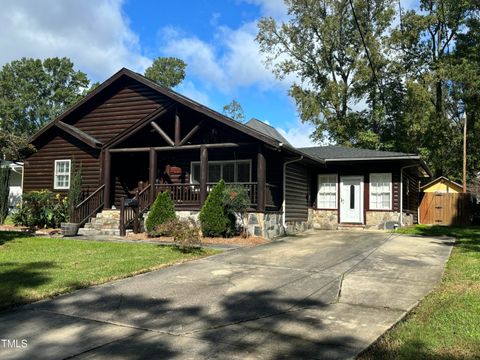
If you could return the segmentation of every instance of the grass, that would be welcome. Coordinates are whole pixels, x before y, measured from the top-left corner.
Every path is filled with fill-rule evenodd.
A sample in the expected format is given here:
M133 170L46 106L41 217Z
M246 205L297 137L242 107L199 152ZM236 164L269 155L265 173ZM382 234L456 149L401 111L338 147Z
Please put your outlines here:
M455 227L429 226L420 226L397 230L402 233L429 236L454 236L457 240L447 265L441 284L431 293L401 322L388 332L359 358L363 360L372 359L480 359L480 227L459 228Z
M0 309L4 309L9 307L34 301L64 293L77 289L118 279L149 271L179 262L206 256L217 252L212 250L198 249L191 252L183 252L172 246L164 246L153 244L123 243L90 241L59 238L34 237L20 233L10 232L0 232Z

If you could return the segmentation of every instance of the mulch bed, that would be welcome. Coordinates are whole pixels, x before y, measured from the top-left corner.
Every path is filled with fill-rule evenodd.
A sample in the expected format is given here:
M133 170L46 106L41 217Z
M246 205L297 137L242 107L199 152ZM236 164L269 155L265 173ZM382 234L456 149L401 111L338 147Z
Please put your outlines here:
M225 238L221 237L209 238L202 238L202 244L222 245L226 244L227 245L250 246L254 246L270 242L270 241L262 237L248 237L246 238L238 236L237 237ZM140 233L136 234L132 233L128 233L125 240L146 241L153 241L170 243L174 242L172 237L150 237L145 233Z
M44 229L34 229L27 227L23 226L7 225L0 225L0 231L8 231L15 232L28 233L36 235L50 236L57 235L61 234L61 229L54 229L50 228Z

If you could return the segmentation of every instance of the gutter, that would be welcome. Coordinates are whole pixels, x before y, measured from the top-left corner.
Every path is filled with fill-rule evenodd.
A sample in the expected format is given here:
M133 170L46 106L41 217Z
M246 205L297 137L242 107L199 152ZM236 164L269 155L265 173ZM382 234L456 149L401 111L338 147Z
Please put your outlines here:
M298 158L283 162L283 191L282 212L282 225L284 229L284 232L286 232L286 220L285 216L286 204L285 195L286 197L286 168L289 164L303 160L304 156L303 155Z
M412 165L408 165L401 167L400 174L400 218L400 227L402 227L404 226L403 221L403 173L404 169L413 167L417 167L420 165L418 164L414 164Z
M330 162L354 161L364 161L385 160L420 160L420 156L414 155L410 156L395 156L377 157L367 158L369 157L361 158L345 158L329 159L325 159L325 161Z

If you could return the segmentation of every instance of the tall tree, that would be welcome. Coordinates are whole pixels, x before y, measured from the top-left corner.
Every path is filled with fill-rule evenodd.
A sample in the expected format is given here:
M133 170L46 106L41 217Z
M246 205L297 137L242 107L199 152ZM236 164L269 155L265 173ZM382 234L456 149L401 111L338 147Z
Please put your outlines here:
M145 70L145 76L150 79L156 82L160 85L167 88L172 88L176 86L182 82L186 76L186 72L185 72L187 65L183 60L177 58L171 57L158 57L153 61L152 65Z
M409 90L407 101L416 105L408 107L405 115L407 123L419 129L413 134L411 150L419 151L428 159L436 175L445 175L458 178L461 161L462 136L463 130L462 112L463 105L455 98L453 89L457 87L455 79L455 69L449 65L449 59L456 46L457 40L467 28L467 23L478 7L473 0L420 0L419 9L407 11L401 19L401 23L392 35L392 43L399 53L397 60L402 63Z
M244 112L242 107L240 103L234 99L228 104L224 106L223 107L223 114L228 116L233 119L240 122L243 122L245 118Z
M385 31L392 21L394 14L391 0L358 0L354 3L348 0L284 0L289 9L289 21L279 24L272 18L264 18L259 21L257 39L261 50L267 57L267 61L279 79L293 74L297 79L289 92L296 102L302 120L313 123L317 127L313 137L318 140L323 140L326 135L332 141L343 144L373 147L378 147L379 111L384 105L379 102L380 92L380 78L385 61L382 50ZM370 113L364 103L370 103L372 111Z
M0 128L2 132L8 132L18 135L31 135L42 126L62 112L82 97L84 90L89 86L89 81L85 73L74 70L74 64L67 58L49 58L44 60L25 58L11 62L4 65L0 72Z

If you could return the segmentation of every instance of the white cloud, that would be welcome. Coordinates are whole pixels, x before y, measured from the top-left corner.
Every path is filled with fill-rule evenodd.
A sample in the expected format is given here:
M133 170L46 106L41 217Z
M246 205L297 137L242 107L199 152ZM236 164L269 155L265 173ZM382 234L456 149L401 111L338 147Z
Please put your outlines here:
M175 88L175 92L176 91L183 95L206 106L210 107L212 106L211 101L207 93L198 89L192 81L185 80Z
M286 16L287 12L287 7L285 4L284 0L243 0L244 2L260 6L261 10L263 16L269 16L277 18Z
M232 29L225 26L218 26L214 35L214 42L210 43L192 35L185 34L180 29L167 28L161 29L159 33L162 40L160 51L165 55L178 57L184 60L188 65L187 74L196 78L207 88L215 88L225 93L229 94L240 88L256 86L263 90L279 87L285 90L288 86L288 81L279 82L263 62L263 57L255 40L257 29L255 22L247 23L236 29Z
M296 120L295 124L287 129L279 128L277 126L277 130L295 147L299 147L318 146L309 136L315 131L313 125L309 124L302 123L298 120Z
M40 1L18 0L6 0L2 2L0 37L0 65L18 58L25 57L45 58L50 57L69 57L74 63L77 68L87 73L96 80L102 80L125 66L141 73L152 61L142 55L138 38L130 28L128 22L121 9L122 1L118 0L93 0L71 1L45 0Z

